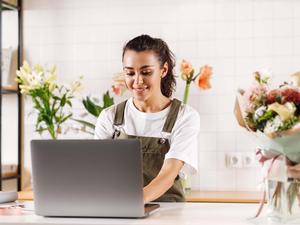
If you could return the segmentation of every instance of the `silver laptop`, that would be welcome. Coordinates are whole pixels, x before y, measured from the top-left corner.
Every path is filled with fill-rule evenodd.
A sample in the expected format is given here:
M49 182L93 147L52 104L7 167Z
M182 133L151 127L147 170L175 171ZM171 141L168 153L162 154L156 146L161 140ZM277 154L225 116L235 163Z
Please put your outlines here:
M139 140L31 140L31 146L33 185L35 211L37 215L48 216L81 217L144 217L160 206L157 204L151 204L144 208L143 196L142 159Z

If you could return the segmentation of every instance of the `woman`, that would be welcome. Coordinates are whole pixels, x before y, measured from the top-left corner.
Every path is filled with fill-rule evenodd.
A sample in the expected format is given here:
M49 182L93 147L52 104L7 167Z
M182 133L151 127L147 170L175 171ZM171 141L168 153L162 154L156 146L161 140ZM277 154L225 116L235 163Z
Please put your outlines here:
M144 203L155 200L160 201L182 202L184 199L183 191L179 177L179 172L192 174L197 171L197 139L200 126L200 119L198 114L192 107L182 104L178 99L170 99L176 84L173 69L175 65L174 58L166 43L162 39L153 38L147 35L141 35L131 40L124 46L122 58L125 77L125 82L128 89L132 94L132 97L126 101L108 108L102 111L97 121L95 132L95 138L101 139L110 138L118 139L131 138L139 138L142 144L143 162L144 190Z

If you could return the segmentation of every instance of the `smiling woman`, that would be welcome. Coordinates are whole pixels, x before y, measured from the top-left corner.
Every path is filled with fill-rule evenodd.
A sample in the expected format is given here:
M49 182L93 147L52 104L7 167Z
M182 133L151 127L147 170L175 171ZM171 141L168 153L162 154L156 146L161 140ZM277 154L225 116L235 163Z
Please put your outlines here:
M178 100L171 97L176 85L173 69L175 65L174 57L167 45L163 40L145 35L141 35L129 41L123 48L123 68L125 75L125 82L127 87L132 94L132 98L117 105L114 105L102 111L96 124L95 137L99 139L110 138L116 139L137 138L141 141L143 160L144 192L144 202L155 201L185 201L179 173L186 173L191 174L197 172L197 138L200 127L200 119L198 113L191 107L182 103Z

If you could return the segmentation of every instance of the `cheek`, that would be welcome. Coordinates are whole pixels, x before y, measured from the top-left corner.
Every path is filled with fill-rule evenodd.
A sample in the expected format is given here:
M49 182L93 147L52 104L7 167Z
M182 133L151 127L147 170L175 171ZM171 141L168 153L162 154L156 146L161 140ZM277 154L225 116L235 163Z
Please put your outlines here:
M125 82L128 89L132 89L132 86L134 82L133 83L133 79L125 79Z

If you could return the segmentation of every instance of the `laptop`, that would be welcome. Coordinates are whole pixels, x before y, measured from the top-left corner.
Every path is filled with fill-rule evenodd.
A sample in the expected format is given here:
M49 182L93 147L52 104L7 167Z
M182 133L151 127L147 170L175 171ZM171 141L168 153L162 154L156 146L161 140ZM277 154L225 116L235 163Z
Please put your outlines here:
M128 139L126 140L31 140L31 147L33 186L35 213L42 216L85 217L128 217L138 218L148 216L150 212L159 207L159 204L147 204L145 208L143 201L143 185L141 145L139 140Z

